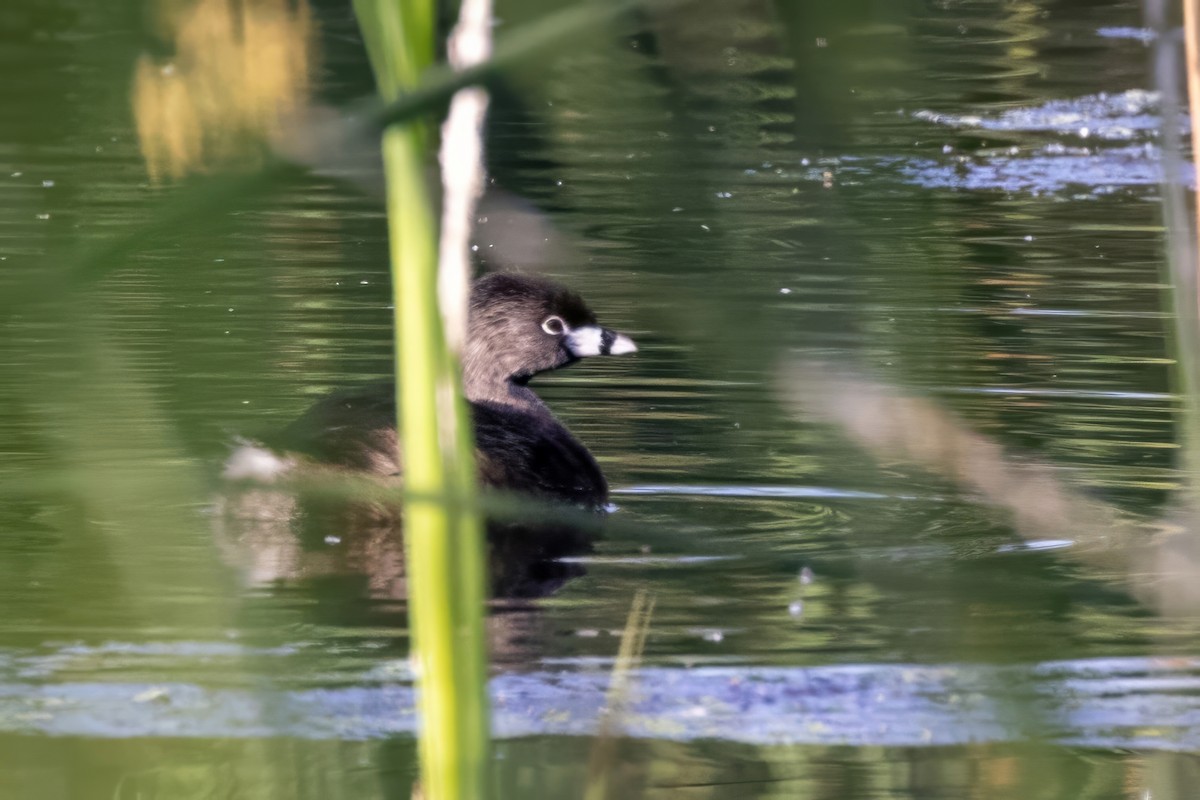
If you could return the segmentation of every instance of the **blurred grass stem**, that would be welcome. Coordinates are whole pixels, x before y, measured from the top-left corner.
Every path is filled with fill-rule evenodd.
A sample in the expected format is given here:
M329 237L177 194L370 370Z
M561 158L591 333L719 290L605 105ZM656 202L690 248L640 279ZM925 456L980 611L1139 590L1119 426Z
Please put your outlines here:
M1166 0L1147 2L1147 21L1158 33L1152 56L1154 79L1162 98L1163 207L1167 249L1163 279L1167 287L1168 317L1173 323L1167 337L1170 354L1175 363L1171 382L1183 405L1180 432L1181 448L1180 465L1190 504L1195 507L1200 499L1200 298L1200 280L1197 276L1200 258L1196 235L1200 229L1193 215L1189 214L1187 188L1193 169L1184 156L1178 133L1182 128L1179 109L1187 108L1185 94L1190 100L1193 154L1200 145L1195 122L1200 100L1200 75L1197 71L1197 0L1183 0L1185 22L1183 47L1186 64L1186 89L1179 84L1179 40L1171 23Z
M641 660L656 600L641 589L634 596L622 635L617 657L613 667L612 678L588 766L588 772L584 800L603 800L609 793L608 776L615 764L617 736L620 721L630 700L631 676Z

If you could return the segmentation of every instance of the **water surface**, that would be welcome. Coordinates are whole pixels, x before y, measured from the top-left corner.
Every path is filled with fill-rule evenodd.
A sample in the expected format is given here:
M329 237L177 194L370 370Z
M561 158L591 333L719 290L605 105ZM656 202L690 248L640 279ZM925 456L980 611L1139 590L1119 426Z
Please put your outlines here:
M1197 742L1194 630L1134 602L1119 581L1071 557L1079 532L1068 527L1025 542L1007 512L904 460L877 461L830 423L789 406L780 380L795 357L817 354L934 398L968 425L1019 453L1057 466L1060 481L1151 525L1175 497L1176 401L1169 389L1158 179L1160 101L1152 90L1139 3L849 4L842 10L738 5L736 20L648 13L610 47L574 54L512 77L491 120L492 176L553 231L553 242L513 251L500 215L479 230L484 267L537 266L580 290L605 321L638 339L637 357L589 362L537 381L542 396L598 457L615 489L616 523L577 577L547 599L498 605L489 631L496 659L497 779L506 796L578 797L595 740L605 688L633 594L646 590L656 605L612 773L615 796L826 797L1028 796L1051 785L1059 797L1187 796L1161 776L1186 771ZM296 178L268 197L147 242L94 286L39 309L8 310L0 350L0 599L0 720L6 797L409 796L414 766L405 605L361 574L254 575L223 560L210 526L219 465L235 438L284 424L324 391L389 373L390 339L384 220L378 197L324 176ZM0 123L0 292L138 224L172 191L148 185L127 106L133 58L148 42L137 13L64 1L49 8L17 2L0 49L5 117ZM323 102L343 102L371 90L348 11L322 5ZM532 10L518 5L500 14L510 26ZM335 534L307 544L312 552L341 545Z

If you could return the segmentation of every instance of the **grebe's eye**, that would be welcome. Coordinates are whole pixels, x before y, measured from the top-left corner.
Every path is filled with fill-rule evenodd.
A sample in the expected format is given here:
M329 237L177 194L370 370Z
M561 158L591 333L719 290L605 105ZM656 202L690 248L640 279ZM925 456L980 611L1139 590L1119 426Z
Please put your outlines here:
M556 336L560 336L566 332L568 327L562 318L556 315L552 315L544 320L541 326L543 330L548 334Z

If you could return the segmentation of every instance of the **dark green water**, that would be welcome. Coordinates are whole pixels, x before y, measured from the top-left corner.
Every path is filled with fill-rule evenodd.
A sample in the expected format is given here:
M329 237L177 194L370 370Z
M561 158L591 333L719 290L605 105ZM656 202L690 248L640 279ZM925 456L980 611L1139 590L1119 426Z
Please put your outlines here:
M608 673L635 592L655 598L643 669L609 769L611 797L1101 798L1190 796L1199 741L1200 651L1191 625L1136 603L1116 575L1075 556L1080 531L1069 524L1022 539L1010 511L899 457L874 459L843 430L795 405L790 365L811 353L929 396L977 431L1056 470L1062 484L1151 524L1174 499L1177 402L1169 392L1156 137L1158 118L1138 2L864 2L648 12L584 50L522 70L499 97L489 141L494 179L545 231L488 212L478 240L485 265L543 269L582 292L605 322L637 338L637 356L582 364L538 382L541 394L597 456L615 489L618 525L582 563L587 572L544 600L498 606L492 626L501 797L580 797ZM236 438L284 424L326 390L388 374L390 339L384 220L378 198L329 177L292 178L267 197L184 222L133 250L93 285L59 288L56 278L73 259L151 218L173 190L149 187L128 106L135 57L156 47L136 7L16 1L0 13L0 310L0 795L7 797L410 797L414 764L405 611L378 559L347 570L336 540L234 547L212 525L220 465ZM321 101L338 104L372 91L348 10L323 5ZM12 306L4 297L32 284L49 287L54 303ZM499 12L510 26L538 10L517 2Z

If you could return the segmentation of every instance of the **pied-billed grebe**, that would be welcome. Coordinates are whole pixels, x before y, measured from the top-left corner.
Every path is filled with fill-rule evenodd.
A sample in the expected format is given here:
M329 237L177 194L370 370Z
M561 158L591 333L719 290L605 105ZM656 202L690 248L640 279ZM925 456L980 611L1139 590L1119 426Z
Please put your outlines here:
M464 391L473 412L481 484L490 488L518 492L598 510L607 503L607 483L593 456L550 411L527 384L534 375L570 364L586 356L630 354L638 349L630 338L597 324L596 317L577 294L542 278L496 272L477 280L471 292L467 340L463 361ZM294 455L280 464L292 464L305 460L385 476L401 474L395 418L395 386L389 382L333 393L318 401L277 436L267 439L270 448ZM243 477L254 468L242 469L235 454L226 475Z

